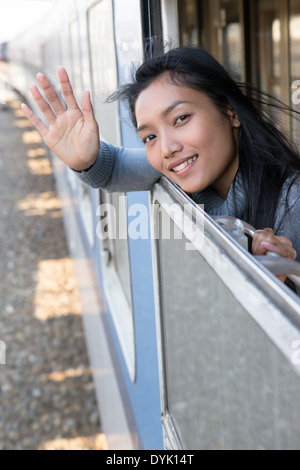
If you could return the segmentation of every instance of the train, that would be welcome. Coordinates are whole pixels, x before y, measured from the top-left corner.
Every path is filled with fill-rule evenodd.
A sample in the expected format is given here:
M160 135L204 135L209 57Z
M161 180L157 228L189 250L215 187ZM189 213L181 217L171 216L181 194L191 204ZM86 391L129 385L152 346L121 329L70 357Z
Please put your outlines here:
M56 184L64 209L64 222L69 249L74 263L82 307L87 346L93 374L102 428L110 450L156 450L173 451L200 450L283 450L300 448L300 300L297 291L280 282L272 272L272 267L263 264L249 253L247 228L243 222L226 217L212 218L182 190L163 176L150 192L109 193L85 186L68 167L51 154ZM130 122L128 110L119 102L107 103L106 99L124 82L130 80L133 68L143 61L145 49L151 49L152 37L171 44L202 44L226 65L238 80L256 79L271 85L273 92L284 93L285 67L278 77L279 53L289 43L276 41L277 18L272 9L278 2L231 0L204 2L193 0L66 0L53 2L53 8L44 20L9 43L7 47L11 85L23 95L31 107L37 111L28 89L39 71L45 73L61 97L57 71L61 64L68 70L78 103L84 90L90 90L96 118L100 126L100 140L119 146L138 149L142 146ZM262 53L263 44L253 48L260 57L244 54L254 40L253 17L263 28L270 17L274 42L273 79L268 82L267 63L273 58ZM108 236L108 224L113 224L117 236ZM147 228L145 234L138 223L143 215ZM258 78L256 67L259 60L262 64ZM291 279L298 273L290 271Z

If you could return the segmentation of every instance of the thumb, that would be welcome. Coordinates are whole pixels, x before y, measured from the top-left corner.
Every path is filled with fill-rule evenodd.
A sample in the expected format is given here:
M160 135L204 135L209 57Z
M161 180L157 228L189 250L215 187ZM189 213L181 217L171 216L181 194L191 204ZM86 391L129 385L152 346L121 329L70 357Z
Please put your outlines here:
M85 124L92 130L96 130L98 129L98 125L95 119L93 108L91 101L90 93L91 92L87 91L83 94L82 99L81 106Z

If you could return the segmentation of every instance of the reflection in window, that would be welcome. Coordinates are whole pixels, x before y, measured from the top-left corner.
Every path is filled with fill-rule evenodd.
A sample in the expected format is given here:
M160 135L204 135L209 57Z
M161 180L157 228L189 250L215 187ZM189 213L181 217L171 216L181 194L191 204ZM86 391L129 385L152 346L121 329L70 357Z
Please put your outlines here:
M80 104L81 98L83 92L81 60L79 26L78 21L73 21L70 25L71 65L72 63L71 72L71 81L75 97ZM79 193L79 211L90 247L94 247L94 231L91 195L90 189L80 181L76 183L72 180L72 176L68 176L71 181L71 187L75 192L78 187Z
M280 36L281 25L279 13L279 0L272 2L268 0L259 0L258 7L257 18L259 18L258 25L258 43L259 65L258 69L259 75L259 87L281 99L281 94L280 73L281 63L280 45L281 35Z
M240 17L240 2L233 0L223 0L221 3L221 10L220 14L221 18L221 22L223 29L223 55L225 67L235 79L241 81L242 77L242 43Z
M81 102L81 96L83 91L82 80L81 66L80 47L79 25L77 21L75 21L70 24L70 33L71 55L72 64L71 75L71 80L74 93L76 98L79 103Z
M291 15L290 18L290 32L291 54L291 72L293 80L300 79L300 5L299 0L291 0L291 4L290 11Z
M93 98L95 114L96 118L100 124L100 131L103 138L111 144L120 145L120 132L118 114L118 103L112 103L108 104L104 101L116 90L118 85L114 33L112 0L103 0L89 10L88 21L90 49L93 90Z
M282 85L282 67L281 44L281 30L280 7L280 1L259 0L257 6L258 30L257 36L258 56L259 63L257 68L258 78L258 86L264 91L269 93L276 98L282 101L284 100ZM278 123L283 122L284 117L279 110L273 109L272 112L274 118Z
M179 5L180 10L181 32L181 43L183 46L192 45L197 46L200 42L200 17L199 13L200 7L198 0L180 0Z
M291 69L291 80L293 84L296 81L300 80L300 5L299 0L291 0L290 5L290 47ZM293 119L293 136L296 142L300 145L300 124L299 120ZM295 98L292 103L294 109L300 112L300 105L298 102L300 97L300 93L295 89L292 90L293 93L297 92ZM299 85L298 88L299 91Z
M111 193L110 198L111 202L118 211L118 218L116 221L116 232L117 236L111 243L112 260L117 273L129 306L132 309L131 277L130 272L129 248L128 244L127 229L128 222L127 221L127 200L126 196L118 193Z

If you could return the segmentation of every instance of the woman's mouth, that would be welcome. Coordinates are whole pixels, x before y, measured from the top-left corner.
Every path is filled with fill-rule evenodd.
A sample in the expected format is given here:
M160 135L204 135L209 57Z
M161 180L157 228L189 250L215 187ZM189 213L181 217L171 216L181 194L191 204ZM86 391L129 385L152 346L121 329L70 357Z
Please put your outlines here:
M173 171L178 175L184 174L186 171L192 167L199 157L198 155L194 155L196 156L192 157L183 163L172 169L171 171Z

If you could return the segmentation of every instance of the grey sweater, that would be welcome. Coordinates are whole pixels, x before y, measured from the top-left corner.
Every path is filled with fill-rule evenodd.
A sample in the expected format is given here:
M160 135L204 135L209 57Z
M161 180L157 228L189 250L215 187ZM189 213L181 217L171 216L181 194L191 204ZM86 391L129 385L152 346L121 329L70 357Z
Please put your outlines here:
M151 190L162 175L151 167L146 156L144 149L130 149L120 148L101 142L101 149L97 160L91 169L86 172L76 173L83 182L95 188L101 188L109 192L120 192L143 191ZM276 235L288 237L292 242L298 254L297 259L300 263L300 178L298 178L289 192L288 201L286 199L288 182L284 186L276 214L276 227L271 227L276 230ZM206 212L210 215L225 215L235 217L246 221L247 205L245 194L241 179L237 174L235 191L232 184L225 202L211 187L191 197L196 203L204 204ZM290 209L287 211L287 202Z

